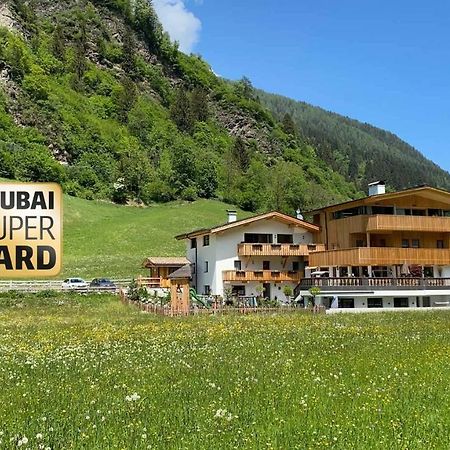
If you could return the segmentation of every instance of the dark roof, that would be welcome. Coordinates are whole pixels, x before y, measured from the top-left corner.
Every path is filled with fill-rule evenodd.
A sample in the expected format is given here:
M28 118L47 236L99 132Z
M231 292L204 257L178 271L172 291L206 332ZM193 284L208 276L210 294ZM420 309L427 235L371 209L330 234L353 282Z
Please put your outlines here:
M267 213L257 215L247 218L239 220L233 222L229 222L209 228L202 228L176 236L177 240L185 239L205 234L213 234L261 220L273 218L280 221L308 229L308 230L318 232L320 227L304 220L276 211L272 211Z
M191 279L192 275L192 269L190 264L186 264L186 265L178 269L171 274L170 274L168 278L171 279Z

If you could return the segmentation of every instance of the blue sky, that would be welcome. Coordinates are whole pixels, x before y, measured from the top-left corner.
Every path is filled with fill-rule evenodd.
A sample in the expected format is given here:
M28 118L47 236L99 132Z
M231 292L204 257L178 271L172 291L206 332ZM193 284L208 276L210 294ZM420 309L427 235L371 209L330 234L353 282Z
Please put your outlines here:
M174 39L179 40L183 50L201 54L221 76L232 79L248 76L256 87L308 102L394 132L444 168L450 171L450 2L442 0L425 1L411 0L358 0L153 0L155 7L165 27Z

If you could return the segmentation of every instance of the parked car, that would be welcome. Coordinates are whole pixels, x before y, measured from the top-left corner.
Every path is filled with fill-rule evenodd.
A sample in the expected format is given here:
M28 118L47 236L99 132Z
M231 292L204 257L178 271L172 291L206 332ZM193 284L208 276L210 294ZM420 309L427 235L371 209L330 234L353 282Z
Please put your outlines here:
M311 272L311 278L328 278L329 276L329 271L315 271Z
M84 280L80 278L68 278L63 281L62 285L62 289L73 290L85 290L88 288L89 284Z
M92 288L100 290L113 291L115 291L117 287L116 286L110 279L104 278L96 278L91 281L90 286Z

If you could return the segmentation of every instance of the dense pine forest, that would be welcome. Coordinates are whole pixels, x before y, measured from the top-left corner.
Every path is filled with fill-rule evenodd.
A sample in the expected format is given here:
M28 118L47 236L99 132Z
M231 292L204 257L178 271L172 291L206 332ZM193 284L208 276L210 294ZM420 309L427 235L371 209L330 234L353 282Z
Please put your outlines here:
M421 184L427 184L441 188L450 189L450 175L425 157L417 150L390 132L375 127L310 105L304 102L300 102L281 96L264 92L258 90L257 94L262 104L269 108L278 120L284 120L292 124L293 129L315 148L319 157L348 180L355 182L358 188L364 190L368 183L381 178L388 183L391 188L400 189Z
M450 187L450 176L388 133L327 113L301 121L294 106L277 105L277 100L255 90L248 79L232 82L220 79L200 56L183 54L163 30L151 5L147 0L67 0L56 2L45 0L17 0L2 2L0 7L0 177L32 181L55 181L61 183L66 193L86 199L103 199L121 203L150 204L178 199L217 198L251 211L275 209L291 212L298 207L307 209L359 196L365 190L364 183L374 178L385 178L393 188L425 182L443 187ZM372 151L377 152L371 160L367 154ZM401 172L404 178L391 174Z

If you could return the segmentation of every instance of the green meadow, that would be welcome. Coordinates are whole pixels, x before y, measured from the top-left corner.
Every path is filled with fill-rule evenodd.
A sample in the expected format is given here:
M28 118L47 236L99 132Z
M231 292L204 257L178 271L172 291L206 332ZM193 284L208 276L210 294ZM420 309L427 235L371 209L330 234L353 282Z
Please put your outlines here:
M221 202L212 200L199 200L195 202L177 202L146 207L122 206L100 201L89 201L64 195L64 232L63 269L60 277L75 276L90 278L101 276L127 278L146 272L140 266L146 256L185 256L185 242L175 240L174 236L193 229L219 224L226 221L226 209L232 207ZM240 217L244 217L245 213L239 212Z
M301 312L284 315L169 318L155 317L121 304L116 297L67 295L54 297L7 297L0 300L0 449L63 449L325 449L447 449L450 441L450 358L450 313L446 311L324 316Z

